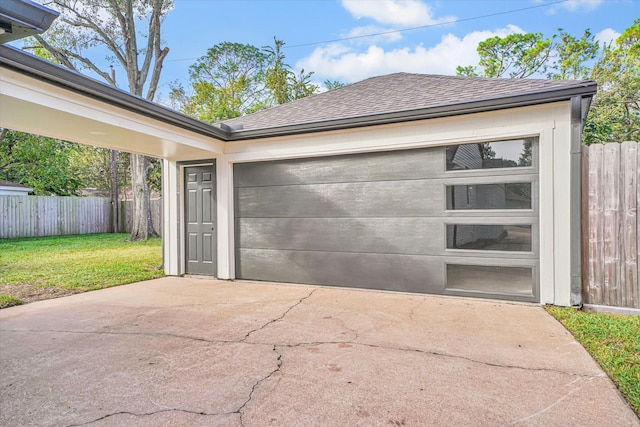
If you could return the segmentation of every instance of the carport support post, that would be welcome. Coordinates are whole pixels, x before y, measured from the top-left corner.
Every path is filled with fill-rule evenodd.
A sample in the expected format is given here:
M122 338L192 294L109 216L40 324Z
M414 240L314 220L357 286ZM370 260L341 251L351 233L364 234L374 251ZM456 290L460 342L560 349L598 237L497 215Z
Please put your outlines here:
M228 161L224 155L216 159L217 199L217 251L218 263L217 274L219 279L235 279L234 236L235 229L233 203L234 203L233 180L233 164Z
M163 220L162 225L163 229L162 238L165 274L170 275L179 275L181 246L179 230L180 224L180 207L178 202L180 197L178 174L179 169L176 162L165 159L163 159L162 190L163 212Z

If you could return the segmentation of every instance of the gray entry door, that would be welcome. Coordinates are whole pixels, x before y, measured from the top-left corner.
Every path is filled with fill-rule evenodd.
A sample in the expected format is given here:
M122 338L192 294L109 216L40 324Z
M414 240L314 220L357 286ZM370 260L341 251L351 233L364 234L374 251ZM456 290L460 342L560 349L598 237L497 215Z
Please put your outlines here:
M207 165L205 166L193 166L184 168L185 188L185 256L186 260L185 273L191 274L216 276L217 272L216 229L216 200L215 165Z

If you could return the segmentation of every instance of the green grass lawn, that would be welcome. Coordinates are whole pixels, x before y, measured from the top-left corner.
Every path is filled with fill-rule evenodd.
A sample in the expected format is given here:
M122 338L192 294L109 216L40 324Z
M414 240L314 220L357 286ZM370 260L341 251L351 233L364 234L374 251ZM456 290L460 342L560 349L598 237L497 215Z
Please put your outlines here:
M563 324L587 350L608 374L635 411L640 417L640 316L626 316L602 313L584 312L575 309L549 306L546 310Z
M156 269L162 262L161 239L157 238L144 242L127 242L128 234L93 234L82 235L0 240L0 309L4 306L15 305L22 300L27 302L125 284L164 276L164 271Z

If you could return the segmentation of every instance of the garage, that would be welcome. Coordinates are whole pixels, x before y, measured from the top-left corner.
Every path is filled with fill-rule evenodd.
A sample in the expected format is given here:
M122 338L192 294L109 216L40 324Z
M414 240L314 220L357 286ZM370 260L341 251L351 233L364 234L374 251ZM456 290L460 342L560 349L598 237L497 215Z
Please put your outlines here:
M538 138L531 137L469 144L456 144L427 148L272 161L238 163L234 165L235 247L236 278L437 294L482 296L539 302L538 185Z
M496 298L565 306L581 304L581 130L596 88L595 82L517 79L490 79L400 73L376 77L255 113L212 125L193 120L17 50L2 45L0 59L1 126L5 127L163 158L163 250L165 274L302 283L448 295Z

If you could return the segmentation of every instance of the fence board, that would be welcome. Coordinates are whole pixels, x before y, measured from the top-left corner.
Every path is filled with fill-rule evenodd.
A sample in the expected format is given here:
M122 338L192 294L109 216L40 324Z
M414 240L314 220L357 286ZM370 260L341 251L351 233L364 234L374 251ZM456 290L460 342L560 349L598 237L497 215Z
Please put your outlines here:
M603 186L607 189L604 193L604 284L606 291L604 294L604 300L606 305L620 306L620 294L619 290L620 286L619 243L619 226L620 168L620 153L619 144L607 144L604 146L603 173Z
M621 306L630 307L635 305L635 300L634 291L638 286L638 264L637 241L638 230L637 229L637 175L638 171L637 166L637 154L638 148L636 143L632 142L626 142L621 145L621 170L623 174L621 189L622 194L621 203L621 222L622 256L623 262L621 271L622 285L624 289L622 295Z
M583 251L583 259L589 265L583 266L583 297L585 303L633 308L640 308L640 281L639 277L640 251L640 216L637 211L640 200L640 149L637 142L626 142L621 144L615 143L585 147L585 158L586 170L583 176L585 187L583 205L587 207L583 212Z
M589 209L587 213L589 225L589 265L588 287L587 291L590 301L603 301L602 295L603 271L604 264L603 245L604 221L604 215L602 199L602 179L603 145L589 146L589 167L588 176L589 182L588 203Z
M9 196L1 195L0 200L0 239L75 234L106 233L112 231L111 210L110 200L105 198L79 197L21 196ZM162 200L151 200L153 226L160 234L161 228ZM121 212L126 212L128 220L121 221L120 232L129 232L131 228L131 201L123 201Z

